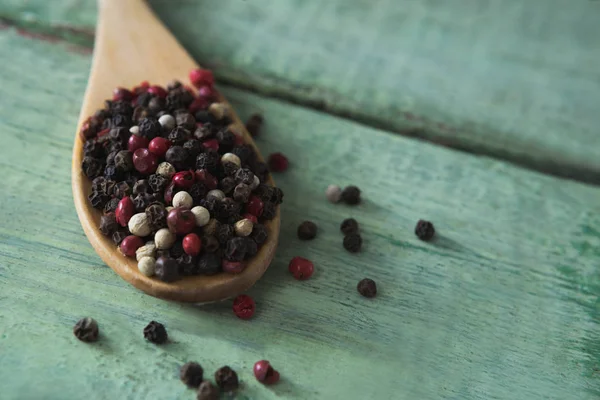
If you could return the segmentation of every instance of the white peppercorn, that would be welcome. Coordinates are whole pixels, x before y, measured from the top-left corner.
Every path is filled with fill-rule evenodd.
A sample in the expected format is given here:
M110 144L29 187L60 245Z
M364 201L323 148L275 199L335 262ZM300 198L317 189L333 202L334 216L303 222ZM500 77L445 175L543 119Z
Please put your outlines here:
M250 186L251 190L255 190L260 184L260 178L259 180L258 176L254 175L253 181Z
M155 258L147 256L141 258L138 262L138 268L140 272L144 275L149 277L154 275L155 271Z
M134 235L142 237L147 236L151 233L151 229L148 218L145 212L139 213L133 215L130 219L128 223L128 227L130 232Z
M253 222L248 219L244 219L237 221L234 226L235 231L237 236L246 236L250 235L253 229Z
M156 250L156 246L154 242L155 241L149 241L143 246L142 246L136 250L136 258L139 262L143 257L155 257Z
M176 240L176 236L174 233L170 232L168 228L163 228L159 230L155 233L154 241L156 248L160 250L164 250L168 249L172 247Z
M173 197L172 203L173 207L177 208L180 207L190 209L193 205L193 199L189 193L184 191L181 191L176 193Z
M213 197L217 199L217 200L221 200L225 198L226 197L223 191L222 191L218 189L213 189L208 192L206 196L207 198L209 197Z
M132 134L137 135L139 134L139 128L136 124L135 126L133 126L129 128L129 132Z
M220 120L229 115L229 107L227 104L223 103L212 103L209 107L208 111L218 120Z
M232 153L225 153L221 158L221 163L224 163L229 162L234 164L238 166L239 167L241 167L241 162L240 158L236 155Z
M205 226L209 221L210 219L210 214L208 210L204 207L200 206L196 206L191 209L191 211L194 215L196 220L196 225L199 227Z
M173 165L167 162L161 162L157 167L155 174L156 172L156 174L164 176L170 179L176 172L176 170Z
M328 200L332 203L337 203L341 200L341 196L342 190L339 186L335 185L329 185L327 188L325 193Z
M163 114L158 120L158 121L161 125L163 127L167 130L170 130L174 128L176 123L174 117L168 114Z

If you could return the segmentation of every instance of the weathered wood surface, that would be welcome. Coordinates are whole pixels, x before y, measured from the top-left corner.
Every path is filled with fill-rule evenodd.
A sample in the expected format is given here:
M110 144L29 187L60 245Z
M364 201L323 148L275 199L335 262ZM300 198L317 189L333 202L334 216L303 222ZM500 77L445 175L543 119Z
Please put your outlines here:
M267 117L265 132L258 142L264 152L283 151L291 156L291 170L276 177L286 194L282 210L282 235L276 260L263 279L249 292L258 302L258 313L252 321L240 321L231 314L229 302L200 308L164 302L137 292L102 263L85 238L74 211L70 188L70 158L74 129L90 63L90 56L71 52L68 47L20 37L12 29L0 32L0 59L7 60L0 75L0 134L3 140L1 153L0 230L0 394L1 399L191 399L195 396L177 380L177 367L187 360L199 360L209 373L225 363L237 369L245 385L237 399L525 399L593 400L600 397L600 315L598 310L600 246L600 189L523 170L498 161L468 155L361 126L348 121L229 88L223 90L243 117L260 110ZM322 194L329 183L358 184L364 191L364 204L354 208L326 203ZM350 215L360 220L365 240L364 252L354 256L342 250L339 222ZM253 361L267 357L281 370L283 381L272 389L261 386L250 375ZM101 325L102 339L92 346L77 342L70 331L77 318L92 315ZM286 269L290 257L300 255L314 259L318 272L307 282L294 281ZM141 330L153 318L166 324L173 342L159 348L143 341ZM441 237L433 244L420 243L411 232L418 218L430 218L436 225ZM358 280L367 276L379 281L380 295L374 300L361 299L354 289ZM295 236L296 225L306 218L319 223L319 237L311 242L299 242Z
M597 111L600 89L600 53L598 49L600 2L581 0L568 5L562 0L479 0L443 1L336 0L328 1L282 0L221 1L151 0L151 5L183 44L202 64L214 67L221 81L355 119L364 123L473 152L490 155L558 175L600 184L600 116ZM42 0L4 0L0 6L0 14L19 24L29 24L43 31L48 30L68 40L91 45L90 35L95 19L94 0L68 0L59 2Z

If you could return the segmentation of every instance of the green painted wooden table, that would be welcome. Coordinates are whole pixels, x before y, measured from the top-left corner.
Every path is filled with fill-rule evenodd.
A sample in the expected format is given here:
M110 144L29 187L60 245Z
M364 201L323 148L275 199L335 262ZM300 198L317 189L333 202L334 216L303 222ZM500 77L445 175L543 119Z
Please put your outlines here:
M106 267L88 244L73 209L69 171L74 128L91 61L95 9L92 1L4 0L0 6L0 56L3 62L0 78L0 172L4 178L0 196L0 399L193 399L176 377L180 364L198 359L209 372L226 363L237 369L244 384L237 399L600 399L600 188L580 181L598 183L600 172L597 105L600 97L598 2L563 3L502 1L420 2L317 1L151 1L152 6L198 60L216 69L222 89L243 117L261 111L268 122L258 143L264 152L281 151L291 155L291 170L275 177L286 194L282 210L282 238L275 260L264 278L249 293L257 299L258 313L251 322L233 318L228 302L205 306L182 305L156 300L133 289ZM327 203L322 193L329 183L360 185L366 201L355 209ZM351 215L362 223L365 241L364 252L354 256L342 250L338 223ZM101 326L102 339L92 346L78 342L70 332L75 321L86 314L95 317ZM251 364L262 357L272 360L284 377L278 385L267 389L252 379ZM288 260L298 254L314 259L318 271L310 281L296 282L286 271ZM166 324L173 342L161 348L145 342L140 331L151 318ZM411 230L419 217L433 220L440 238L430 245L417 240ZM314 242L298 242L294 228L306 218L318 222L320 234ZM366 301L355 292L356 281L367 276L379 282L378 298Z

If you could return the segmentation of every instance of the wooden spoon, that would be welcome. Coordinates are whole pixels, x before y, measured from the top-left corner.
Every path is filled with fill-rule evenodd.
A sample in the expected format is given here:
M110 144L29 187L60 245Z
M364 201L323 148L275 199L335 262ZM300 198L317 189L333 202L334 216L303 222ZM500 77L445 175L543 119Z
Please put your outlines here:
M99 11L92 67L78 123L78 133L84 121L98 109L103 108L104 100L112 97L112 90L117 87L131 88L143 81L163 85L174 79L187 83L189 71L199 67L156 17L142 0L98 0ZM153 296L165 299L186 302L210 302L235 296L250 288L264 273L272 260L278 241L280 222L279 210L274 220L266 223L270 235L258 253L248 264L245 270L239 274L222 273L214 276L187 277L173 283L167 283L142 275L138 270L136 260L123 256L110 239L102 235L98 229L101 213L90 205L87 197L91 190L91 183L81 170L83 155L83 141L77 132L74 146L72 164L72 185L75 207L84 230L90 242L100 256L117 274L137 288ZM235 113L232 118L247 143L252 145L262 159L254 143ZM268 182L273 186L273 182L270 177Z

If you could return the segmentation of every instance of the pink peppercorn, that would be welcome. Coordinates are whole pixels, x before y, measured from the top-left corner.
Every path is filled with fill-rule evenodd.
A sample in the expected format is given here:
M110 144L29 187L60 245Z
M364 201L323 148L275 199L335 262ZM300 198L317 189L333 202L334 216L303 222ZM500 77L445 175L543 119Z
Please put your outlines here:
M204 69L193 69L189 74L189 78L192 84L198 88L207 85L211 86L214 85L214 78L213 74L210 70Z
M288 267L289 271L293 275L295 279L300 280L305 280L311 277L314 271L314 264L309 260L305 258L296 256L290 262Z
M166 98L167 96L167 91L163 88L161 86L155 85L149 87L147 92L153 95L157 96L161 98Z
M285 156L281 153L274 153L269 156L268 162L269 168L272 172L282 172L288 169L288 160L286 156Z
M155 172L158 164L158 158L146 148L141 148L136 150L133 154L133 163L136 170L142 174L146 175L151 174Z
M202 248L202 242L199 236L194 233L190 233L184 237L182 243L184 252L189 255L196 256L199 254Z
M115 216L118 223L122 226L127 226L129 221L135 212L135 206L133 202L129 196L124 196L119 202L115 211Z
M133 99L134 95L132 92L127 89L119 87L113 90L113 101L121 101L119 100L129 101Z
M203 86L202 86L198 89L198 93L199 97L207 100L211 101L215 100L217 96L217 92L213 85L205 85Z
M264 206L264 204L262 200L257 196L252 196L249 201L247 205L247 212L257 217L257 218L261 216L263 212Z
M137 150L142 148L146 148L149 144L149 142L148 138L132 134L128 140L128 150L133 153Z
M167 139L162 137L156 137L152 139L148 145L148 150L152 153L159 157L163 157L171 146L171 142Z
M265 360L260 360L255 363L253 369L254 374L257 380L262 383L268 385L274 384L278 382L280 378L279 372L274 369L271 365L269 361Z
M247 265L243 262L235 261L223 260L222 263L222 268L224 272L226 272L236 274L243 272L246 266Z
M133 92L135 96L137 96L148 91L150 85L148 81L142 81L139 85L133 88L132 92Z
M219 143L217 139L211 139L204 141L202 144L203 147L210 150L218 151L219 147Z
M250 319L254 315L256 307L254 300L250 296L246 295L239 295L234 299L233 306L233 310L236 316L242 319Z
M190 113L194 114L198 111L202 110L207 109L210 104L210 100L203 98L197 98L189 105L188 109Z
M128 235L130 236L125 237L120 244L120 249L123 254L129 257L135 257L137 249L144 245L143 239L137 236L133 235Z
M188 189L194 184L195 180L195 173L192 171L182 171L177 173L173 176L172 180L176 187L182 189Z

